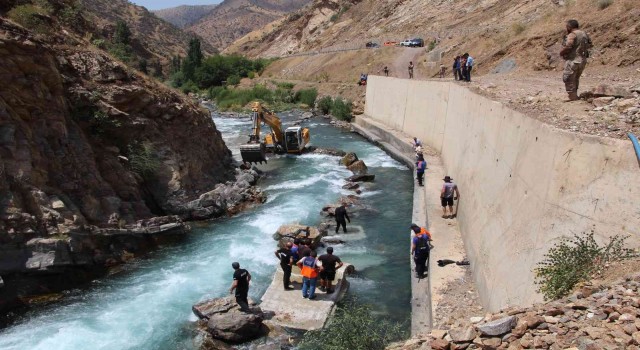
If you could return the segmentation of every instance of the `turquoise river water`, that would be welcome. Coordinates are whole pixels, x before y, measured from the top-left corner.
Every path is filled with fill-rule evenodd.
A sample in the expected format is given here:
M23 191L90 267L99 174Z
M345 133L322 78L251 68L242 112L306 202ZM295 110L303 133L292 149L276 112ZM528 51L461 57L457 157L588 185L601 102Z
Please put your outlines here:
M277 247L272 235L280 225L295 222L312 225L319 223L321 207L353 192L340 189L350 172L338 164L339 157L325 155L308 154L300 156L277 156L261 167L267 175L258 183L268 195L267 203L230 218L197 225L186 241L160 249L146 258L125 266L124 271L95 281L89 287L66 292L63 301L27 312L9 327L0 330L0 350L155 349L193 349L191 325L195 319L190 306L203 299L227 295L232 276L231 261L238 261L255 276L249 294L258 301L269 284L277 265L273 252ZM407 321L410 311L410 275L407 233L411 218L412 176L408 169L359 136L330 126L323 120L317 118L305 123L311 129L312 145L356 152L376 176L376 182L364 185L363 202L372 208L353 215L351 225L361 226L365 234L350 239L344 244L335 246L335 254L354 265L358 272L351 280L350 292L360 301L372 304L376 312L396 321ZM250 119L213 118L236 157L238 145L245 141L250 128ZM285 123L295 117L291 114L282 116Z

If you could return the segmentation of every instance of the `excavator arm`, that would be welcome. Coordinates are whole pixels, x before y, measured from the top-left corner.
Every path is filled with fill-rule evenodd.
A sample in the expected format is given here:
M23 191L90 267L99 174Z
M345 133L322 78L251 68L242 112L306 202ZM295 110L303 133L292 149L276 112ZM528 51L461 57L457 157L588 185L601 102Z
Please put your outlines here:
M249 136L249 143L240 147L241 155L244 162L254 163L258 163L266 162L266 146L278 148L281 147L283 139L282 124L281 120L273 113L262 106L260 102L255 102L252 107L252 115L253 127L252 132ZM271 133L266 138L266 144L261 139L261 130L262 122L271 128Z

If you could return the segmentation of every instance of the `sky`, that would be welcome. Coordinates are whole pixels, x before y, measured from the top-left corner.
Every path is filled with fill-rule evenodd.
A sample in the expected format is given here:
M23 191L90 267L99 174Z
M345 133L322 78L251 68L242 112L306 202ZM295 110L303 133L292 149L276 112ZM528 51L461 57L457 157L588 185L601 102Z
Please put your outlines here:
M155 10L167 8L174 7L182 5L204 5L220 3L223 0L130 0L130 2L143 6L150 10Z

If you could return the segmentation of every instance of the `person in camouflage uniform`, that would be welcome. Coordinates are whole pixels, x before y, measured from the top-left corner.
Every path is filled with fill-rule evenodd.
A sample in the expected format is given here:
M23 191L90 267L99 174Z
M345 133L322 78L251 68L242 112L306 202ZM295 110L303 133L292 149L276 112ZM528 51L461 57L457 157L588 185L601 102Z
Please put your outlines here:
M589 56L589 50L592 46L591 40L585 32L579 29L579 25L578 21L573 19L566 22L567 35L564 38L560 55L566 60L563 75L563 80L570 101L574 101L579 99L577 92L578 90L580 77L587 63Z

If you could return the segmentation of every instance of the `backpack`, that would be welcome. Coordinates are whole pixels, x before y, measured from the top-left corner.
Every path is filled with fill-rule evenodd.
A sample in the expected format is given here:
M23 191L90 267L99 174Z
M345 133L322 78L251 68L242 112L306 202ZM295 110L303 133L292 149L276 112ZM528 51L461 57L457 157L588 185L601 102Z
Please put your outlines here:
M416 244L416 250L415 248L416 255L424 256L428 254L430 249L428 236L424 234L418 237L418 240Z

